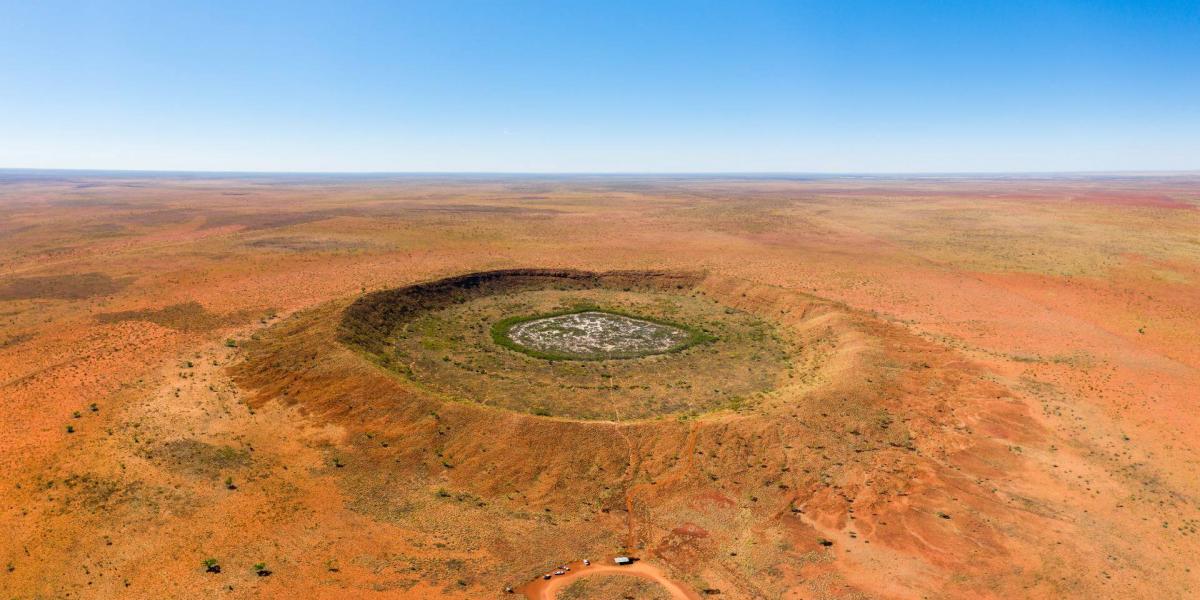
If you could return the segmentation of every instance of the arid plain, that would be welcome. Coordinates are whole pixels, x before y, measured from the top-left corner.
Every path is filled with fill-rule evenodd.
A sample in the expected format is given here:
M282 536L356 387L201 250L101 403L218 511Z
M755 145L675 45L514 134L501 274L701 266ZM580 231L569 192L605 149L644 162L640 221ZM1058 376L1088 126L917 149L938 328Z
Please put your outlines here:
M1200 586L1200 176L921 177L349 176L155 175L9 171L0 177L0 598L788 598L1196 598ZM490 319L592 303L705 329L714 339L670 354L605 361L549 361L488 344ZM420 285L497 271L517 283L453 288L431 304ZM427 312L413 317L387 312L398 297ZM640 559L625 570L610 566L618 554ZM570 563L571 573L546 581L542 575Z

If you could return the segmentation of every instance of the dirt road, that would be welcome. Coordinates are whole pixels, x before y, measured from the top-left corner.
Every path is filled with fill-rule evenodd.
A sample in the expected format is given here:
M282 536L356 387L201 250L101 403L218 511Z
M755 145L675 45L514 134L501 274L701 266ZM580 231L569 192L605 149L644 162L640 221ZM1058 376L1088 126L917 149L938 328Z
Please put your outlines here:
M626 566L617 566L609 564L594 564L585 567L581 562L567 563L571 569L567 574L553 577L549 580L538 579L521 587L518 591L530 600L554 600L559 592L579 578L603 574L636 577L659 583L675 600L700 600L700 595L669 579L657 568L645 562L639 562Z

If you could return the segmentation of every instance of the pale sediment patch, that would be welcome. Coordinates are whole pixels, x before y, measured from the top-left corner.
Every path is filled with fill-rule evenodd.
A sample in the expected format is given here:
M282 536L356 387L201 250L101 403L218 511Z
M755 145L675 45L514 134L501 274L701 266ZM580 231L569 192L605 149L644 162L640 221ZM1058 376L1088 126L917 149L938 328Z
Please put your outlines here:
M666 352L687 341L690 336L689 332L673 326L641 319L598 311L587 311L536 319L515 325L508 332L509 338L517 344L540 351L583 356L610 354L631 354L642 355Z

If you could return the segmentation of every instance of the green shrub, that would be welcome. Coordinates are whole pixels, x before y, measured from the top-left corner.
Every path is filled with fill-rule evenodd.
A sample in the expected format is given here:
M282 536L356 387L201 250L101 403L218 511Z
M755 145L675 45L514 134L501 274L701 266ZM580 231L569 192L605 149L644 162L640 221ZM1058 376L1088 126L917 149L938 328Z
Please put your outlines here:
M213 573L221 573L221 568L218 560L210 557L203 560L202 564L206 572Z

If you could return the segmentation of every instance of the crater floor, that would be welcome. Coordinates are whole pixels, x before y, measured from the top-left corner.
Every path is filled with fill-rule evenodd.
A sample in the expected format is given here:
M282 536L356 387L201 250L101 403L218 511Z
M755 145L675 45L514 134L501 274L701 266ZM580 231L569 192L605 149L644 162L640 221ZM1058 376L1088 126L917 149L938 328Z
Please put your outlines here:
M531 270L518 273L482 273L366 295L345 311L343 342L368 351L381 365L421 388L444 398L529 414L580 419L629 420L672 414L694 415L753 402L763 394L795 381L795 361L809 353L795 337L757 315L722 304L673 273L603 274Z
M535 318L516 323L498 332L520 349L551 357L560 357L568 359L601 359L625 358L664 353L683 346L694 336L686 330L669 324L595 310Z

